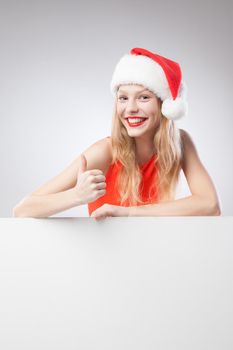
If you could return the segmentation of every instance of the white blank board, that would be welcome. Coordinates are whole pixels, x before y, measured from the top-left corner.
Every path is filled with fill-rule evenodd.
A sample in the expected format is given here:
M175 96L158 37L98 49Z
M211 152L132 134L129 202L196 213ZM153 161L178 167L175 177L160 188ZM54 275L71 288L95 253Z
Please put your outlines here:
M99 222L92 218L49 218L44 219L24 218L0 218L0 350L52 350L153 350L229 350L233 348L233 217L111 217Z

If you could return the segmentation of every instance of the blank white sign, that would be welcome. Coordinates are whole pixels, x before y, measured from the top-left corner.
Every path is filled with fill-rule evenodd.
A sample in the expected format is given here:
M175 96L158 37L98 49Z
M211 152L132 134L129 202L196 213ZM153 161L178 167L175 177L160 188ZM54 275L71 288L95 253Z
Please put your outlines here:
M233 217L113 217L98 222L93 218L50 218L43 219L23 218L0 218L0 350L53 350L155 350L229 350L233 348Z

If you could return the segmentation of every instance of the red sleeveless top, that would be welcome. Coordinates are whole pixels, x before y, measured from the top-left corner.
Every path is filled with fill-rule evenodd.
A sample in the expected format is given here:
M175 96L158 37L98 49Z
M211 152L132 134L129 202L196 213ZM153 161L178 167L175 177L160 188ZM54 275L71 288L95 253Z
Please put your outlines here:
M120 205L120 199L117 188L115 186L116 182L116 178L120 169L124 165L119 161L111 164L106 174L106 193L93 202L88 203L88 207L89 217L91 213L99 207L106 203L116 205ZM155 180L155 178L157 171L154 165L154 161L156 156L155 153L150 159L150 160L143 164L139 166L140 170L142 174L142 179L140 185L140 190L141 198L145 204L149 204L153 201L155 203L158 193L156 189L151 189L152 184ZM149 201L149 192L151 188L150 196L153 199ZM123 204L125 206L129 206L128 201ZM144 205L142 204L136 204L139 205Z

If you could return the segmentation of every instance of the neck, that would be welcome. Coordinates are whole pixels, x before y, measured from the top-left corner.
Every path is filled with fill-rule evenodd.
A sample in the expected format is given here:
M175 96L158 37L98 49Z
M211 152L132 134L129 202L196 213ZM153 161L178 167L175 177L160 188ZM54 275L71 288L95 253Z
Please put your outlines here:
M142 164L149 160L153 155L155 153L153 140L146 138L135 138L136 154L136 159L139 164Z

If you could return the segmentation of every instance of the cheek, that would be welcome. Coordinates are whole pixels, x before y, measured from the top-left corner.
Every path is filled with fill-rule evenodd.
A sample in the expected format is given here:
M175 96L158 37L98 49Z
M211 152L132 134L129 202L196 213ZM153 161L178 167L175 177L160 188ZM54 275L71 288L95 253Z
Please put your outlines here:
M158 106L153 104L154 105L147 106L147 113L152 116L154 116L155 119L159 118L159 114L160 114L159 108Z
M159 123L160 119L160 115L159 110L156 110L156 111L153 109L149 110L151 111L147 111L147 114L150 118L150 123L154 125L157 125Z
M123 113L124 109L123 106L119 105L118 105L116 109L116 111L119 116Z

